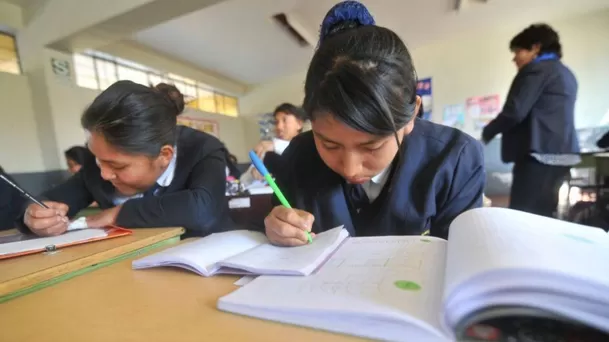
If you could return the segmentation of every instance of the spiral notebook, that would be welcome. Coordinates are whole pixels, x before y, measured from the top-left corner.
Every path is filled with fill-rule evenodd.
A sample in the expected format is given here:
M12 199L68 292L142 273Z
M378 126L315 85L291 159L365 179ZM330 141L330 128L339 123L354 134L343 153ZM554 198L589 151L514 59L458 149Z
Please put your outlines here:
M375 339L397 341L454 341L469 325L477 323L473 319L479 312L498 307L521 308L545 318L549 314L609 333L609 235L602 230L502 208L479 208L463 213L451 223L449 240L418 236L362 237L349 238L316 273L308 277L261 276L219 300L217 305L220 310L275 321Z

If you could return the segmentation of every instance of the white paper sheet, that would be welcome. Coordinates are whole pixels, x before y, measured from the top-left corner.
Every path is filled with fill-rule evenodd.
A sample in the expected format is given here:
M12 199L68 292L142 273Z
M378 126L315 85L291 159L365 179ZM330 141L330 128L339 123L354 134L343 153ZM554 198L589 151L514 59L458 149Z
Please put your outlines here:
M21 253L33 250L43 249L47 246L52 245L59 246L95 238L99 238L107 236L105 229L81 229L83 230L70 231L58 236L50 237L42 237L34 239L9 243L0 244L0 255L4 255L17 253Z

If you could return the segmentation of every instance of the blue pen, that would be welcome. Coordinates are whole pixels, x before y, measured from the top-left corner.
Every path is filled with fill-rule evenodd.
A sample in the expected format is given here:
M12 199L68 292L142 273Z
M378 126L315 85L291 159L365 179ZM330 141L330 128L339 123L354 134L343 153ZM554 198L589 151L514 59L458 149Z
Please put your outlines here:
M288 202L263 163L254 151L250 151L249 154L251 160L254 166L261 174L265 179L274 192L277 197L282 205L287 208L292 208ZM307 234L308 242L312 244L312 238L310 232L306 232Z

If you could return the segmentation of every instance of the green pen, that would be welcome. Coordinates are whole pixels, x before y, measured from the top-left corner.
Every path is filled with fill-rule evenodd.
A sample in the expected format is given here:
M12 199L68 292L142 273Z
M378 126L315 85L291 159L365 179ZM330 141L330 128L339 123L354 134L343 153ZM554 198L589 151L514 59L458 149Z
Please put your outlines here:
M274 193L278 198L280 202L284 207L288 208L292 208L283 194L266 168L263 163L254 151L250 151L249 156L252 162L256 168L261 174L265 179L274 192ZM310 244L313 242L312 237L310 232L306 231L307 235L308 243Z

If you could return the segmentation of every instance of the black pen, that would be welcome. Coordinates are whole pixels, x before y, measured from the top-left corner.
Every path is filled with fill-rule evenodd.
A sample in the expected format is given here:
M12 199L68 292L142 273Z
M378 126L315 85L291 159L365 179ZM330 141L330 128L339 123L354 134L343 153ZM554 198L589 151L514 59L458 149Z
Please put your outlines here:
M25 190L20 187L9 179L4 174L0 173L0 178L22 194L24 196L35 203L44 208L49 209L51 209L49 207L40 201L35 198L29 193Z

